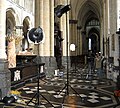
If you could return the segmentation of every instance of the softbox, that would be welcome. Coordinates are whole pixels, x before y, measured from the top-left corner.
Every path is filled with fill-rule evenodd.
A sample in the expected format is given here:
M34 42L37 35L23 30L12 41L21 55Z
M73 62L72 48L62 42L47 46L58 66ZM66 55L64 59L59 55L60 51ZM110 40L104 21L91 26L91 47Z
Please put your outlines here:
M65 13L70 10L71 6L70 8L70 5L65 5L67 6L62 5L58 5L54 10L55 10L55 13L58 18L59 18Z
M39 28L32 28L28 33L28 39L29 43L33 43L37 44L43 41L44 37L44 35L43 31L41 27L37 27Z

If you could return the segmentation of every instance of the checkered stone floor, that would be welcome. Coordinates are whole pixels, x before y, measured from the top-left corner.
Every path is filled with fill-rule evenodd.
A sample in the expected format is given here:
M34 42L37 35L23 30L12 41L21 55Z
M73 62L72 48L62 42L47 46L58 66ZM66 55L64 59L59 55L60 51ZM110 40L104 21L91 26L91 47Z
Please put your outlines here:
M66 95L65 104L67 104L72 105L73 103L69 101L66 101L70 99L71 100L72 98L75 102L77 107L78 106L85 106L89 108L90 107L94 107L104 105L106 105L110 103L113 103L112 98L112 97L106 94L99 92L95 90L88 90L74 89L76 90L78 94L75 94L73 90L73 94L71 90L70 89L69 99ZM43 90L41 86L39 91L40 93L40 94L44 96L46 98L51 102L55 102L60 104L61 102L61 105L63 101L63 97L65 94L65 90L61 91L60 90L60 95L58 91L55 91L55 89L53 90L49 89L45 90L44 88ZM36 92L37 90L37 88L33 86L32 87L30 86L26 86L28 87L24 87L24 88L20 90L22 91L24 91L22 92L26 94L22 94L28 96L32 98ZM43 99L41 96L42 100L44 99L45 101L44 97Z
M41 96L40 97L40 108L53 108L53 106L56 108L63 108L62 106L63 104L64 108L87 108L112 108L111 106L115 105L116 103L112 93L114 91L109 91L109 89L108 87L112 87L113 85L108 81L110 80L102 79L98 79L96 75L96 74L91 77L87 79L86 76L87 76L87 72L83 72L86 70L82 70L77 71L73 71L69 72L69 82L70 83L66 84L68 80L66 79L67 75L66 71L62 76L54 77L56 76L51 77L47 77L45 80L45 82L40 79L39 83L39 92ZM21 95L24 101L26 101L26 102L22 102L20 103L26 106L26 103L27 102L29 102L32 98L36 94L38 89L37 85L37 81L33 81L35 82L28 83L24 86L20 88L16 89L22 92ZM36 106L31 102L30 101L28 108ZM34 101L38 98L36 97L32 100ZM108 89L104 89L107 87ZM65 88L65 89L62 88L66 87ZM107 92L108 90L109 92L109 93Z
M99 84L103 85L107 84L106 81L98 80L94 80L94 79L90 81L90 80L81 79L77 80L78 79L72 79L70 82L69 92L69 96L67 95L66 97L65 94L66 94L66 89L65 89L62 91L61 92L62 89L65 85L66 79L59 78L57 77L58 78L53 78L51 81L50 78L47 78L47 83L41 84L40 85L39 89L39 93L45 97L44 99L41 95L41 100L45 100L45 98L55 105L56 106L61 106L62 103L66 105L67 108L67 105L70 105L71 107L72 108L72 105L75 104L76 108L79 107L83 106L87 108L94 107L110 106L114 103L112 99L113 97L110 95L101 91L97 90L95 86L93 85L99 85ZM23 93L21 95L25 97L29 97L29 99L33 97L37 91L37 85L36 83L34 84L33 82L33 86L31 83L30 85L28 84L22 88L18 89ZM46 108L50 107L49 103L45 102L47 103L46 105L44 104L43 106L47 106ZM75 93L74 90L76 91L78 94ZM62 98L65 96L65 99L65 100ZM74 89L73 91L71 87ZM63 103L63 99L64 101Z
M112 84L110 80L103 79L99 79L96 74L92 73L92 76L88 77L87 78L88 73L86 69L80 69L77 71L73 71L73 70L69 72L69 81L68 85L66 84L68 80L65 78L67 78L67 74L65 71L64 74L56 77L54 76L45 78L44 80L39 79L39 90L40 98L39 96L40 101L39 108L113 108L113 104L114 106L116 103L116 101L113 95L113 93L115 85ZM16 89L19 91L21 91L21 96L16 103L12 103L11 105L5 105L4 103L0 102L0 108L35 108L35 104L33 104L37 102L37 94L36 94L38 89L37 84L37 79L29 83L26 83L26 85ZM28 105L26 104L29 102L30 102ZM31 100L32 102L29 101Z

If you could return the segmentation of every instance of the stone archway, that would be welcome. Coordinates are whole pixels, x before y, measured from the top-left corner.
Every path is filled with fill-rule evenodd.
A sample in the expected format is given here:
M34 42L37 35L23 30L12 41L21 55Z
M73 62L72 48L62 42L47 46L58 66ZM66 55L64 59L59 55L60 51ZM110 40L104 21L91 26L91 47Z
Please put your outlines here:
M8 62L8 67L11 68L16 67L16 55L15 40L15 28L16 22L15 24L14 10L12 9L8 9L8 11L6 13L6 50Z
M10 9L7 9L6 16L6 35L10 35L14 30L15 24L16 26L15 15L14 17L15 12L12 8L8 8Z
M29 48L29 43L27 38L27 34L29 30L30 25L29 21L29 17L25 17L25 19L23 21L23 35L24 37L22 41L22 51L27 50L25 49Z
M74 36L76 39L74 39L76 42L73 43L77 43L77 46L81 45L80 46L80 48L78 53L82 55L86 55L88 51L88 42L87 44L88 35L90 35L89 32L92 26L93 27L97 28L97 31L99 31L99 33L100 39L102 38L101 34L100 33L102 32L101 25L102 25L101 18L103 14L102 12L104 11L102 11L103 7L102 9L103 5L102 0L101 1L97 1L97 2L93 0L86 1L84 0L79 1L79 0L74 1L76 2L72 1L71 2L72 7L71 16L72 19L77 19L77 26L81 27L81 28L77 33L76 35L74 34ZM90 26L87 28L86 28L88 24L88 23L92 23L90 22L94 22L98 25L93 25L95 24L91 25L89 24ZM70 34L74 33L74 32L76 30L71 29L71 33ZM77 40L77 38L77 37L81 37L82 38L78 38L80 40ZM74 28L76 29L75 26ZM102 40L100 40L98 40L100 41Z

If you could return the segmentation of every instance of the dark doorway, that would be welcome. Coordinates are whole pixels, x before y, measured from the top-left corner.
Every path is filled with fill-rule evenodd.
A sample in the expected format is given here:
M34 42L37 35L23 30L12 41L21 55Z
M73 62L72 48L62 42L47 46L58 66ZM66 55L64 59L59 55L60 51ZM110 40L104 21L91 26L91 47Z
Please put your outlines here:
M95 53L100 51L100 38L98 30L94 28L93 28L89 31L88 36L88 40L89 38L88 43L88 50L92 50L93 53L95 54Z

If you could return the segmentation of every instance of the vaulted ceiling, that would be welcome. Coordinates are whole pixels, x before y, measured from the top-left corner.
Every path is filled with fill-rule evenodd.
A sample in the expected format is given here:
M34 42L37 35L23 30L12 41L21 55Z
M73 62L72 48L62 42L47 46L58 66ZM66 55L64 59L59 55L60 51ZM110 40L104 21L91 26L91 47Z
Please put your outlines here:
M96 19L100 20L101 17L103 13L103 9L102 11L103 7L102 8L103 4L103 0L71 0L70 2L71 6L72 10L71 8L71 13L70 15L71 19L78 20L79 25L85 25L86 21L92 18L96 18Z

